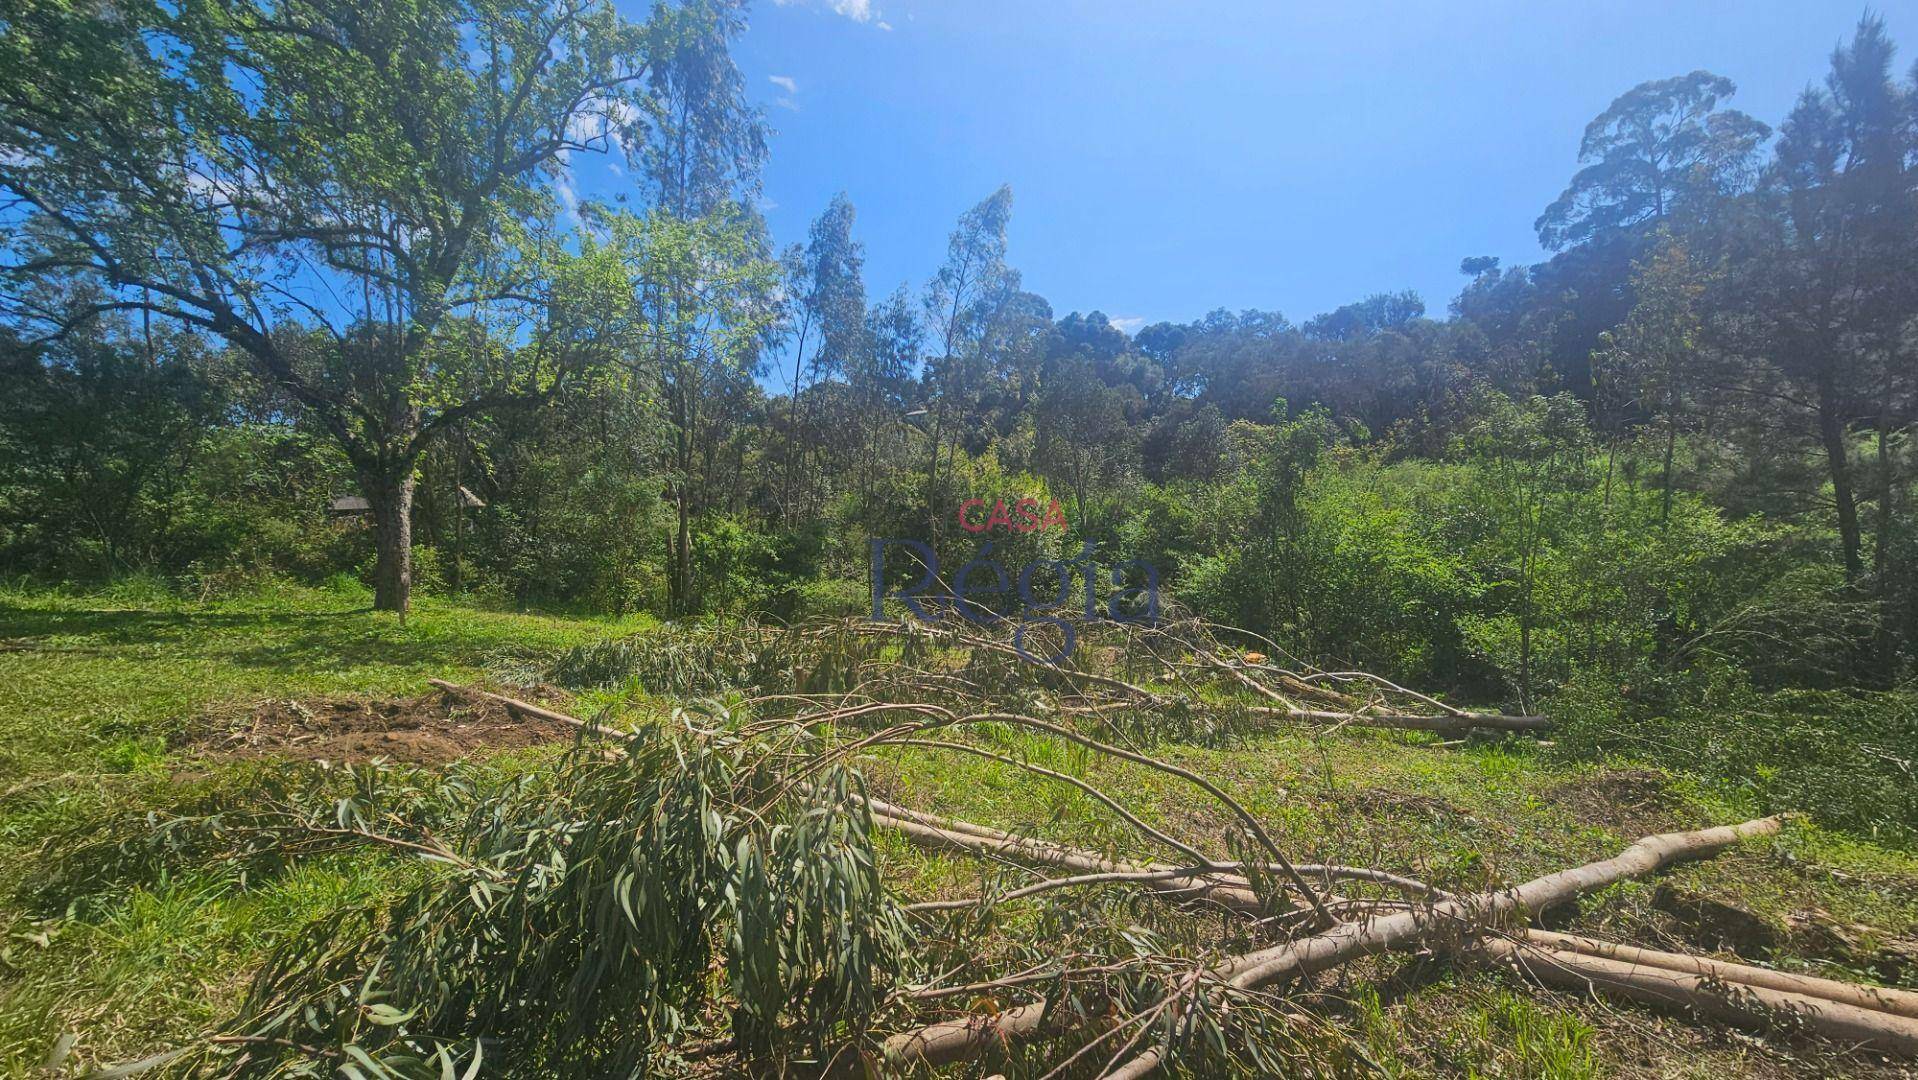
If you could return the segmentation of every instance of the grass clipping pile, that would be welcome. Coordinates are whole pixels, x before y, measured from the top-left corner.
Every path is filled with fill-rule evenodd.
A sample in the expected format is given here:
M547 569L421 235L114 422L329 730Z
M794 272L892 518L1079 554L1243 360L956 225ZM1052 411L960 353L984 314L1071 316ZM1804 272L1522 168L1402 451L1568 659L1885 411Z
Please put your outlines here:
M239 1076L368 1076L698 1074L899 1075L972 1060L1032 1077L1366 1072L1364 1050L1299 994L1313 975L1385 950L1433 950L1506 966L1549 984L1595 989L1742 1026L1809 1031L1884 1053L1918 1054L1918 996L1525 930L1531 916L1596 889L1778 831L1778 819L1646 837L1607 859L1501 889L1456 896L1387 867L1330 865L1287 846L1217 782L1153 752L1168 742L1214 740L1275 723L1378 726L1447 732L1540 730L1544 718L1471 714L1364 673L1319 672L1220 644L1224 632L1197 622L1102 630L1061 667L1030 664L1006 640L975 629L850 623L675 630L569 652L552 673L562 682L631 683L657 695L707 695L661 722L622 732L534 705L441 682L441 691L576 734L574 749L553 768L485 784L459 765L432 781L371 765L354 772L354 791L289 790L278 805L221 826L254 838L219 851L365 845L433 867L402 899L343 911L284 940L254 979L241 1015L203 1041L133 1065ZM1094 852L901 807L868 792L860 765L880 752L980 756L1090 797L1126 839ZM1116 793L1005 751L1010 732L1161 772L1234 822L1219 851L1146 822ZM883 878L880 836L1006 869L981 896L914 901Z

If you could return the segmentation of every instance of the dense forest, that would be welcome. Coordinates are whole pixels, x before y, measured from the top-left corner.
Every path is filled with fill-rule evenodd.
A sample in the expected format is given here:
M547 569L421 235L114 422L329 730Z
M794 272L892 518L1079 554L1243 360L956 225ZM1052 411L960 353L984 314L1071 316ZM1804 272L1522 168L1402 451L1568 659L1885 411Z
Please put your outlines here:
M1752 763L1794 758L1793 796L1865 823L1908 817L1918 709L1906 693L1918 656L1918 531L1912 527L1918 405L1918 69L1903 70L1881 23L1868 14L1782 118L1737 111L1732 81L1703 70L1629 87L1587 127L1563 194L1535 219L1549 261L1521 267L1461 252L1461 289L1441 314L1412 292L1382 292L1307 318L1254 309L1120 332L1099 312L1058 314L1013 266L1014 192L1002 187L962 214L922 282L868 285L854 204L834 198L801 242L779 249L754 206L768 131L728 50L746 16L733 0L696 0L633 22L603 7L380 5L301 26L302 5L116 5L120 19L72 21L57 2L15 5L0 52L0 189L6 200L0 454L0 570L40 583L148 577L200 598L283 579L331 586L403 613L415 591L503 609L790 617L867 611L874 537L930 542L949 572L981 553L954 513L969 499L1057 502L1067 528L992 531L992 558L1008 570L1094 545L1100 565L1150 564L1167 603L1264 636L1297 656L1523 711L1550 701L1577 744L1679 752L1728 777L1770 776ZM560 186L573 156L625 161L630 192L575 207ZM1840 721L1859 734L1837 749L1819 734Z

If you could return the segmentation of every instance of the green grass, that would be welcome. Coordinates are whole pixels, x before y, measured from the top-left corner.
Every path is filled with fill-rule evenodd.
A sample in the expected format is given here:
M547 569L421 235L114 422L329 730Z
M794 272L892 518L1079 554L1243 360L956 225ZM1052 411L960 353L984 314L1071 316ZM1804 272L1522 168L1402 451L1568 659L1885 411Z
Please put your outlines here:
M1611 802L1606 782L1622 773L1613 767L1560 765L1518 741L1435 751L1426 736L1345 732L1322 740L1294 732L1272 732L1224 749L1158 746L1158 756L1218 781L1233 798L1264 822L1282 847L1318 860L1399 869L1453 890L1515 882L1615 853L1644 834L1743 819L1749 811L1722 803L1680 781L1657 776L1656 806L1638 810ZM1918 927L1918 857L1794 821L1779 840L1750 844L1707 863L1679 866L1657 879L1741 905L1783 928L1786 914L1816 905L1848 921L1895 927ZM1100 849L1134 841L1094 799L1065 785L1038 779L1003 764L964 754L890 751L867 766L888 798L951 816ZM1187 837L1222 839L1233 821L1228 810L1177 777L1129 763L1090 758L1054 743L1016 735L995 748L1042 765L1077 776L1122 799L1147 822ZM1606 896L1617 903L1649 884L1622 884ZM1654 775L1636 771L1622 774L1645 783Z
M242 784L252 766L184 762L168 743L202 716L266 697L420 694L427 678L471 679L647 627L646 620L605 621L480 611L424 598L407 622L368 611L356 593L284 589L200 605L147 589L91 594L0 589L0 881L33 881L46 839L106 813L170 805L190 785ZM1283 728L1212 748L1165 742L1154 753L1217 780L1299 858L1380 865L1458 889L1514 881L1609 854L1644 833L1742 818L1751 812L1692 782L1632 767L1564 764L1521 739L1438 748L1427 735L1349 730L1325 736ZM185 870L67 912L28 909L18 888L0 898L0 1075L28 1075L62 1034L79 1035L76 1061L120 1062L181 1043L226 1016L252 967L280 936L329 911L395 894L418 874L417 866L363 851L313 860L260 882ZM1322 983L1325 1015L1351 1033L1367 1059L1392 1075L1507 1077L1811 1075L1834 1067L1815 1052L1748 1040L1425 960L1377 957ZM1745 908L1780 934L1775 963L1847 977L1831 957L1800 949L1787 916L1809 909L1903 934L1918 928L1918 856L1798 823L1779 838L1588 898L1574 922L1581 931L1685 948L1652 900L1658 883ZM1096 847L1137 849L1097 802L1075 790L969 754L887 751L863 763L879 791L911 806ZM998 726L967 734L999 752L1081 777L1123 800L1147 820L1217 849L1231 816L1181 779ZM881 839L889 876L915 897L976 894L986 871L976 862L926 855L889 836ZM1006 928L1040 925L1042 906L1001 912ZM581 707L617 704L624 691L595 692ZM534 753L502 758L498 768L533 767Z
M193 713L219 702L257 697L337 693L408 694L423 692L425 677L465 678L479 674L485 664L521 654L546 655L561 648L642 628L651 620L595 621L481 611L421 598L403 626L392 614L370 612L355 594L284 589L209 605L192 605L164 596L122 606L114 597L0 590L0 639L17 643L0 657L0 785L57 772L120 772L157 762L154 740L176 731Z
M479 611L422 597L403 627L394 615L371 612L357 593L283 588L208 604L193 604L150 588L90 593L0 589L0 828L0 881L28 882L47 836L118 807L165 806L179 790L167 741L205 713L264 698L344 694L417 696L428 678L473 679L494 665L644 628L649 620L601 621ZM336 907L398 888L406 876L391 860L364 857L311 864L250 891L236 881L182 877L135 890L97 916L66 918L0 900L0 1074L21 1075L37 1065L62 1032L81 1035L76 1057L98 1062L135 1058L204 1029L233 1002L246 973L278 935Z

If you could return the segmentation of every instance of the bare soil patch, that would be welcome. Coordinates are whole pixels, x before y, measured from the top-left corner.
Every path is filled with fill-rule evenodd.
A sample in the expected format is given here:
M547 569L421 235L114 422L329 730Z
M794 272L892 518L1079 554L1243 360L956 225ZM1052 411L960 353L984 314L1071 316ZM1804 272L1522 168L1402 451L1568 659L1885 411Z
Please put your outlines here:
M1669 788L1670 777L1651 769L1602 769L1591 774L1559 783L1542 793L1545 800L1566 809L1579 823L1613 829L1623 834L1640 835L1697 827L1705 822L1702 816L1689 810Z
M516 714L499 703L436 692L412 698L369 699L344 697L263 700L237 715L209 717L176 741L176 748L188 754L245 759L271 758L314 761L363 762L378 758L421 765L438 765L509 749L572 741L577 732L569 725Z

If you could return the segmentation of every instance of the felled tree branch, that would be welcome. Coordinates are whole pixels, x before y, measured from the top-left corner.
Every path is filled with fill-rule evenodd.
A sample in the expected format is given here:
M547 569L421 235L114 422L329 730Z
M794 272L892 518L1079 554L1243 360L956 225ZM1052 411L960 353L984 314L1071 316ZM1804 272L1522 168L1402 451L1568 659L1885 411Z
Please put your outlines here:
M1488 939L1472 945L1467 954L1506 966L1533 980L1577 992L1601 991L1662 1009L1694 1014L1744 1028L1802 1030L1862 1048L1918 1057L1918 1018L1838 1002L1829 997L1790 992L1721 978L1711 973L1694 973L1580 952ZM1856 992L1870 988L1848 987Z
M1226 959L1193 974L1182 995L1263 989L1385 950L1435 947L1509 968L1549 985L1611 994L1744 1027L1807 1031L1869 1049L1918 1055L1918 994L1534 930L1520 930L1509 940L1487 932L1622 879L1647 875L1681 859L1709 857L1746 838L1776 833L1781 820L1768 817L1731 826L1646 837L1610 858L1538 878L1509 889L1453 897L1414 880L1369 868L1310 864L1284 864L1295 875L1373 882L1426 898L1424 903L1351 901L1320 893L1335 910L1359 909L1362 917L1319 933ZM1183 866L1130 862L1051 841L1025 837L864 797L874 824L895 830L918 846L1071 871L999 895L911 905L917 911L949 910L1075 887L1125 883L1177 900L1201 899L1254 915L1270 914L1246 875L1250 865L1197 859ZM985 1016L962 1017L896 1035L886 1041L886 1057L901 1065L937 1065L968 1059L1006 1043L1069 1031L1079 1017L1053 1014L1044 1001ZM969 751L1025 767L988 749L909 737L917 732L991 721L1020 723L1135 761L1144 757L1030 717L991 713L960 717L935 707L933 714L858 743ZM1154 1044L1137 1036L1161 1021L1161 1011L1134 1016L1123 1027L1140 1029L1128 1046L1149 1046L1105 1076L1137 1079L1156 1072L1174 1039ZM488 697L523 715L560 720L592 732L605 730L595 724L503 696L435 681L444 690ZM1484 717L1450 710L1447 717L1386 716L1418 726L1482 721L1526 731L1539 717ZM1092 792L1143 834L1196 854L1179 840L1153 831L1101 792ZM1350 714L1271 709L1312 719L1350 722ZM1004 988L1044 979L1030 974L1004 983ZM1052 779L1075 780L1048 770L1035 770ZM858 711L886 710L879 702Z
M1648 949L1573 935L1528 928L1516 937L1524 945L1561 952L1571 952L1619 962L1637 968L1649 967L1816 998L1918 1020L1918 992L1857 984L1695 956Z
M1348 922L1324 933L1234 957L1214 966L1208 978L1238 989L1264 987L1387 950L1427 946L1476 935L1481 929L1515 917L1521 918L1623 879L1644 876L1678 860L1711 856L1748 837L1776 834L1782 823L1777 817L1685 833L1660 834L1641 839L1615 857L1538 878L1507 890L1490 891L1362 921ZM1046 1029L1046 1004L1040 1003L988 1016L949 1021L893 1036L886 1044L887 1053L905 1063L941 1064L968 1058L1000 1043L1030 1037ZM1136 1079L1153 1073L1162 1062L1162 1051L1153 1047L1106 1075Z

